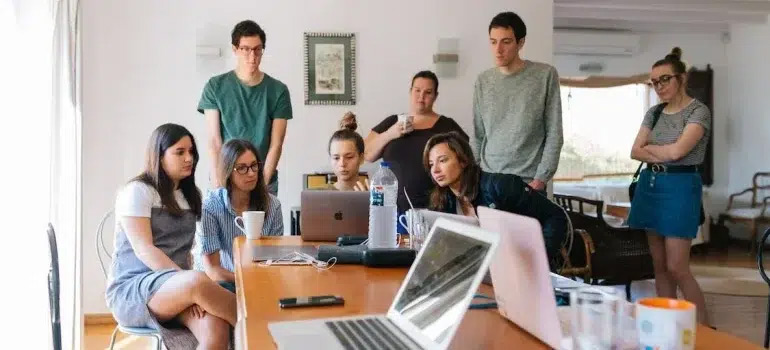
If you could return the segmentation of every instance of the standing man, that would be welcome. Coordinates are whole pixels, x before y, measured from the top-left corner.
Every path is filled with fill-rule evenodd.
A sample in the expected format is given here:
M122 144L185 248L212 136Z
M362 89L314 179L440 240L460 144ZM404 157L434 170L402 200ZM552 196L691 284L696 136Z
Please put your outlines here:
M260 66L266 43L266 34L258 24L250 20L245 20L235 26L231 35L232 50L237 58L237 65L234 70L211 78L205 86L197 110L205 115L208 134L208 143L207 148L212 161L212 174L216 174L219 155L223 142L236 138L249 140L257 148L263 171L262 175L269 192L276 195L278 191L277 168L287 127L287 120L293 118L289 92L285 84L261 71ZM216 187L227 185L217 183L216 176L211 176L213 184Z
M481 73L475 83L473 108L474 118L474 150L483 170L487 172L512 174L520 176L534 189L544 191L557 170L563 140L561 114L561 106L558 74L555 68L547 64L525 60L520 57L520 51L525 43L526 27L522 19L514 12L503 12L493 18L488 29L490 46L496 66Z

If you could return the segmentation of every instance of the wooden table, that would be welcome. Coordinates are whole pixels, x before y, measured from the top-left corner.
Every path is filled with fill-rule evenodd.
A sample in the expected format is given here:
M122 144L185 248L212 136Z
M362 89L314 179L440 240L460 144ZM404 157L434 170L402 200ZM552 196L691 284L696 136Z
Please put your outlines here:
M234 241L234 251L238 312L238 323L236 327L236 349L276 349L267 327L268 322L370 314L382 314L386 312L407 272L405 268L374 269L356 265L337 265L326 271L319 271L309 266L261 267L252 262L251 247L256 244L279 245L291 245L312 244L303 242L300 237L290 236L264 238L260 240L247 240L243 235ZM451 349L549 349L546 345L502 317L493 309L481 310L468 310L451 344ZM696 350L751 349L762 349L757 346L724 333L714 331L706 327L698 327ZM319 295L334 294L345 298L345 306L283 310L278 307L278 300L285 297ZM482 285L478 292L493 296L490 286Z

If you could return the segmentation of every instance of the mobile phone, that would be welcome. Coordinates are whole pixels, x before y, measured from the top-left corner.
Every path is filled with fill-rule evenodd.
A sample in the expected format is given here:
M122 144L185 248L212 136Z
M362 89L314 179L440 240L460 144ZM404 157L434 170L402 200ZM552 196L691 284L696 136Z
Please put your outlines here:
M284 298L279 300L279 306L282 308L287 308L306 307L319 306L344 305L344 300L341 296L327 295L323 296L296 297L294 298Z

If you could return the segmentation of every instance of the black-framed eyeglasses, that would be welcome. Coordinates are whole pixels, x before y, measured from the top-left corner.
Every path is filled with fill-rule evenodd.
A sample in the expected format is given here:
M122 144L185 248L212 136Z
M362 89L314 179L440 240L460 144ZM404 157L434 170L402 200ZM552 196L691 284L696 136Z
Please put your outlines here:
M250 53L252 53L259 57L263 55L265 48L260 46L256 47L240 46L237 49L242 53L247 55Z
M650 80L650 84L656 89L662 88L666 86L670 83L671 79L675 77L675 75L670 75L666 74L659 77L659 79L652 79Z
M256 162L249 165L241 164L235 165L234 169L238 174L245 175L247 174L249 169L255 173L258 173L259 169L259 164L260 163Z

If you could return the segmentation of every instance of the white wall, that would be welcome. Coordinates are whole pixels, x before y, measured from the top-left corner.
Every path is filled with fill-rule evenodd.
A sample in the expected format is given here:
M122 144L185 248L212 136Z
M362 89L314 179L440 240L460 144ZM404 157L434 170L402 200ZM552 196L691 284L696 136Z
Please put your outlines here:
M730 101L727 150L730 160L726 167L730 174L729 192L734 193L750 187L753 174L759 171L770 171L770 157L767 152L770 148L770 98L768 98L768 86L770 82L770 67L767 62L770 55L770 24L736 25L731 27L731 41L728 46L729 96ZM740 231L748 232L743 226L732 225L731 234L736 233L740 236L748 237ZM742 199L749 200L748 196Z
M301 174L329 169L325 147L339 117L349 109L359 115L360 132L365 133L387 115L407 110L408 87L412 75L421 69L431 69L438 38L458 38L460 49L458 76L452 79L442 79L436 109L470 130L472 87L476 74L492 65L487 43L487 25L496 13L506 10L518 11L528 25L528 41L523 56L534 60L550 62L552 53L552 0L489 0L471 3L463 0L319 1L286 0L279 1L127 1L83 0L83 43L84 191L83 195L84 251L84 313L108 312L103 300L104 283L93 249L94 229L103 213L113 205L115 191L140 170L145 143L152 130L161 123L174 122L187 126L197 137L201 148L205 132L202 118L195 111L202 86L209 77L230 68L229 32L235 23L247 17L256 21L267 31L267 46L262 69L288 85L294 109L294 119L290 121L280 166L280 199L283 205L286 225L288 230L288 208L298 204L301 187ZM304 31L355 32L357 37L358 104L354 106L304 106L302 40ZM227 56L216 60L195 58L195 45L217 45L225 50ZM197 173L199 186L205 190L209 164L204 155Z
M767 152L770 148L770 100L768 96L768 86L770 82L770 67L767 62L770 55L770 24L762 25L735 25L731 27L732 39L728 47L729 53L728 68L730 76L729 95L731 101L729 133L729 152L730 158L729 169L731 182L729 188L733 192L749 187L752 175L758 171L770 171L770 157Z
M586 76L578 68L581 63L600 62L606 67L600 74L606 76L625 76L648 72L653 64L670 52L673 47L678 46L683 49L683 60L692 66L703 70L709 63L714 71L714 108L712 112L714 117L714 184L708 189L711 202L709 206L712 214L717 214L726 204L727 192L732 174L726 166L732 153L728 153L728 119L730 108L730 95L728 91L728 51L720 33L689 34L681 33L670 34L652 33L641 33L641 51L633 56L612 56L596 57L569 55L555 55L554 62L561 76Z

